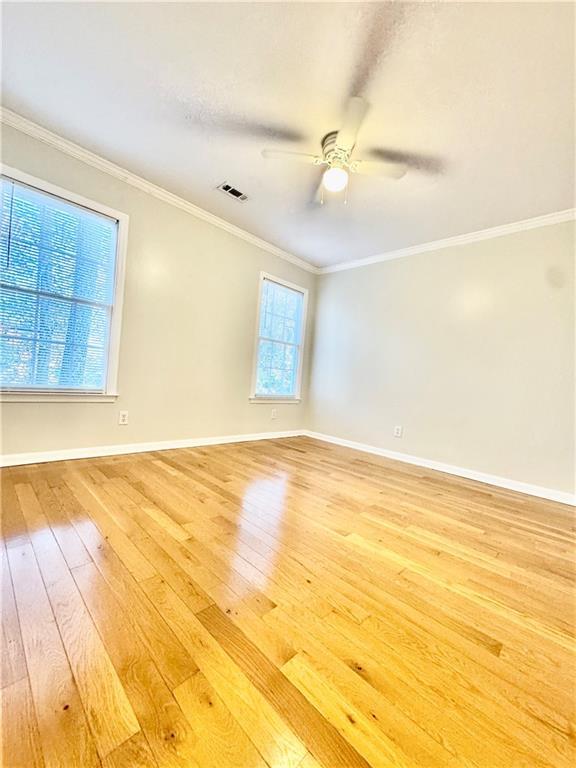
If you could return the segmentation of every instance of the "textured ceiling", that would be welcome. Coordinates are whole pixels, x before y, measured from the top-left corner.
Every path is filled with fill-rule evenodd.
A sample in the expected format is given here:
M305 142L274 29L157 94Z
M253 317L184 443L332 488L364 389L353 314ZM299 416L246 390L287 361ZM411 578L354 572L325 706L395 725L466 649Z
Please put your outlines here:
M5 3L3 7L3 105L314 264L330 265L561 210L574 206L574 6L569 3L366 3L215 3L209 4ZM319 175L317 168L263 160L259 152L264 146L318 153L321 136L338 127L348 95L361 93L372 105L360 134L355 156L408 156L413 168L401 181L352 176L347 205L332 203L319 208L308 204ZM227 180L249 195L247 203L239 204L214 189Z

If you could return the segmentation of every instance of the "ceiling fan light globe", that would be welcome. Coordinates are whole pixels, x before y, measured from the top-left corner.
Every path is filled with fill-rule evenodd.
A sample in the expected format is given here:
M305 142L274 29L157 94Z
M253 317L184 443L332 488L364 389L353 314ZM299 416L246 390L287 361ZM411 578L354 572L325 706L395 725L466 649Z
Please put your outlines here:
M331 192L338 192L344 190L348 183L348 173L344 168L336 167L331 167L324 172L322 182L325 189Z

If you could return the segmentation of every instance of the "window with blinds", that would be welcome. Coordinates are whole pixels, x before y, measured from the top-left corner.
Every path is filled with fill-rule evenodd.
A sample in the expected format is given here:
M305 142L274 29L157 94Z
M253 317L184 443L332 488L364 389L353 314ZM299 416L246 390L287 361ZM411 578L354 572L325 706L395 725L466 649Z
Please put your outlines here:
M284 398L291 399L299 397L306 291L265 275L261 275L261 282L254 396L264 398Z
M114 304L118 233L118 220L10 178L1 177L2 207L0 250L0 388L5 391L28 392L49 391L81 393L106 393L112 316Z

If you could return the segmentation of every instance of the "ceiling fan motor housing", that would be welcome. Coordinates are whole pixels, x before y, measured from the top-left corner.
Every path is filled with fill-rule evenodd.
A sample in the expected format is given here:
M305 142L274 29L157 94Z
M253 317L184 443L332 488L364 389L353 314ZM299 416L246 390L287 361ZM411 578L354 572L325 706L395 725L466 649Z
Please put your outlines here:
M337 141L338 131L332 131L325 135L321 143L323 156L326 163L332 167L339 167L347 169L350 165L349 161L351 152L343 149L337 145Z

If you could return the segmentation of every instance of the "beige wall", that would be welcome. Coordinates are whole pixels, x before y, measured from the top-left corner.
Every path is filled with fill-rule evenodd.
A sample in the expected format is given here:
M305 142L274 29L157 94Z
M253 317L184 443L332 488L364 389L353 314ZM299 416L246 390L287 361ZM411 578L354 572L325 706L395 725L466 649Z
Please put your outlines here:
M315 340L309 420L311 430L464 468L571 493L574 485L574 227L571 222L322 276L318 284ZM394 425L403 425L404 438L393 438Z
M113 403L2 403L2 450L5 454L107 445L298 429L304 427L305 404L266 405L249 403L259 276L261 269L313 290L315 276L216 227L12 129L3 128L2 162L130 215L128 256L119 370L119 399ZM129 410L129 425L120 427L118 423L118 410ZM307 327L313 324L314 296L311 290ZM308 371L306 362L303 393L306 399ZM271 422L271 407L277 408L279 418Z

